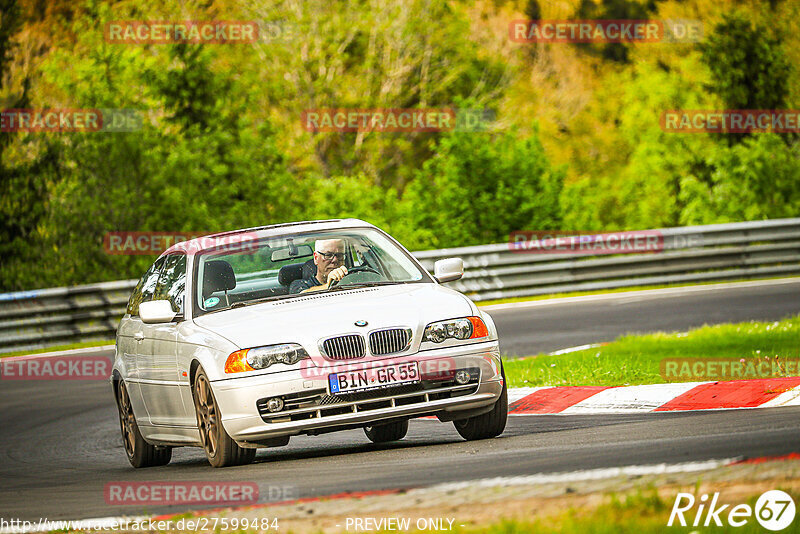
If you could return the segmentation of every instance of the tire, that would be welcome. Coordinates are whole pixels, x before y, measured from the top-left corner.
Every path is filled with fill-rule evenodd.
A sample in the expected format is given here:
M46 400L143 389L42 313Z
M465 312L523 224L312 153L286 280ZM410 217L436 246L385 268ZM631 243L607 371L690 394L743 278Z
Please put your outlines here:
M167 446L155 446L146 442L142 436L135 418L127 389L123 380L119 380L117 388L117 403L123 443L130 464L135 468L143 468L167 465L171 459L172 448Z
M227 434L221 422L221 415L209 381L204 371L198 367L192 389L200 436L202 445L209 463L214 467L224 467L249 464L254 460L256 453L256 448L242 448Z
M508 406L507 386L505 378L504 370L502 370L503 384L501 395L490 412L477 416L454 421L454 425L459 434L468 441L493 438L498 436L503 432L507 422Z
M400 440L404 438L407 433L409 424L408 420L372 426L364 427L364 431L367 437L374 443L382 443Z

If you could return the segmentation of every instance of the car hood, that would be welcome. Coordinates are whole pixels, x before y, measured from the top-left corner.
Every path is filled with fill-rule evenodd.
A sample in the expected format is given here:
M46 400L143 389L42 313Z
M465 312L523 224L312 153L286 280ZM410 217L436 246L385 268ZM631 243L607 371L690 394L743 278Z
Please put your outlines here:
M282 343L300 343L318 364L323 362L318 345L323 338L350 333L366 334L375 329L393 327L407 327L413 330L412 348L418 346L425 326L432 321L474 315L473 305L464 295L434 283L413 283L388 286L372 287L328 293L311 293L307 295L203 315L195 320L196 324L232 342L240 348ZM367 321L367 326L356 326L356 321Z

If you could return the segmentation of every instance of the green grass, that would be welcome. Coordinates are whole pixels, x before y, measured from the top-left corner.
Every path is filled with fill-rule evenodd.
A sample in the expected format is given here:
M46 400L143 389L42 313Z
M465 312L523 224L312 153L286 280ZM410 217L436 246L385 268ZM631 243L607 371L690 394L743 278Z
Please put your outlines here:
M490 305L543 300L568 297L609 294L656 289L662 289L684 287L688 287L723 284L730 284L756 280L752 279L735 279L737 280L698 282L689 284L685 283L635 286L602 290L582 291L562 293L554 293L550 294L526 297L519 297L500 299L481 301L475 301L478 306L486 306ZM778 277L770 277L757 280L772 280L788 278L800 278L800 277L793 277L782 276Z
M754 517L748 517L746 525L739 527L730 526L727 522L729 507L719 515L722 526L703 527L681 526L676 521L670 528L667 525L673 504L672 500L663 498L653 489L647 492L638 492L619 498L612 495L609 502L592 509L571 509L558 515L530 520L503 520L485 525L456 528L453 532L461 534L475 534L479 533L498 534L547 533L580 534L660 533L667 532L681 534L693 532L714 532L763 533L768 531L761 526ZM782 533L800 532L800 522L796 518ZM698 509L696 504L693 509L685 513L686 524L690 526ZM747 504L754 510L758 495L754 495L745 500L734 504ZM788 492L796 502L800 495L790 490ZM700 524L707 519L704 512ZM532 509L531 516L536 512Z
M506 359L504 365L509 387L579 385L613 386L663 383L668 382L661 374L661 360L675 358L691 358L698 359L721 358L757 364L768 358L770 369L774 361L780 365L777 376L797 376L797 372L786 366L787 361L793 363L800 359L800 315L777 322L752 322L702 327L683 334L658 333L638 336L625 336L601 347L556 356L540 355L522 359ZM693 377L677 377L668 381L702 381L704 378ZM737 376L732 378L758 378L763 376Z
M725 491L721 490L720 505L727 503L727 507L718 516L722 526L702 527L691 526L699 509L699 502L683 514L688 526L682 527L676 519L672 526L667 527L677 491L660 495L656 488L639 490L622 495L610 494L597 506L571 507L562 511L542 512L534 508L529 509L523 518L512 519L500 517L492 522L474 524L461 520L454 511L426 516L444 518L444 526L448 519L453 519L453 533L458 534L625 534L658 534L666 532L681 534L710 532L751 533L769 532L761 526L753 515L746 517L746 524L737 528L728 524L728 515L734 505L745 504L755 511L757 499L760 495L756 493L732 502L725 499ZM782 533L800 533L800 521L796 518ZM775 489L786 491L797 503L800 496L797 491L778 485ZM700 526L705 521L708 505L701 511ZM411 532L432 532L416 530L412 527ZM400 510L395 516L404 517ZM293 532L289 521L288 531ZM379 518L386 514L374 514Z
M498 534L547 533L580 534L615 534L628 532L635 533L660 533L671 529L666 526L669 515L669 505L654 490L649 494L636 493L621 500L612 495L609 503L603 504L591 510L586 510L573 508L554 516L529 520L502 520L492 524L458 528L453 531L460 534L475 534L479 533ZM676 532L690 532L686 528Z
M42 348L8 352L0 354L0 358L5 357L25 355L38 354L66 350L84 348L115 344L113 340L97 340L93 341L90 341L66 344Z

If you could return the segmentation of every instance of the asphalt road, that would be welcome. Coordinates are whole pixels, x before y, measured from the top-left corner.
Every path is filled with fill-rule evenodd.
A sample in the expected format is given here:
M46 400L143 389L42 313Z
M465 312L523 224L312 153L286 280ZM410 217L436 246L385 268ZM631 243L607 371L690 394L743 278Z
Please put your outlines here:
M509 356L528 355L592 343L611 341L622 335L660 331L681 332L704 325L755 320L777 320L800 313L800 279L789 282L782 280L766 281L750 286L705 286L601 295L576 299L555 299L551 301L532 301L524 305L499 309L493 306L487 308L497 324L502 352Z
M258 483L263 501L274 495L305 497L355 491L411 487L488 477L521 475L640 464L670 463L742 456L751 457L800 452L800 408L745 410L710 412L591 416L526 416L510 418L506 432L498 439L465 443L451 425L425 420L412 421L408 437L402 442L381 446L371 444L360 430L310 437L294 437L286 448L259 450L255 465L219 470L210 469L200 449L176 449L169 466L143 470L132 470L124 456L110 387L106 382L2 381L0 391L0 517L26 520L83 518L186 511L187 506L155 507L107 506L102 489L109 482L146 481L229 481ZM800 282L785 284L655 297L638 295L566 304L542 305L493 312L503 340L503 350L529 353L612 339L621 333L660 330L682 330L708 322L779 318L800 312Z

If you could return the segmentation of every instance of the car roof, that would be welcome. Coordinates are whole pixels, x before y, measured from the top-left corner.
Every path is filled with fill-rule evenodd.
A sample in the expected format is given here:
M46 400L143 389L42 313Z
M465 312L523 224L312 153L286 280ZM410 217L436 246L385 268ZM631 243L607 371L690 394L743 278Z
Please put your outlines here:
M341 228L361 227L376 228L375 226L363 220L352 218L345 219L333 219L284 223L254 227L210 234L174 244L161 255L190 250L197 252L211 247L207 240L212 239L224 242L225 238L231 238L232 243L242 241L233 238L246 234L248 239L258 239L316 230L325 230Z

